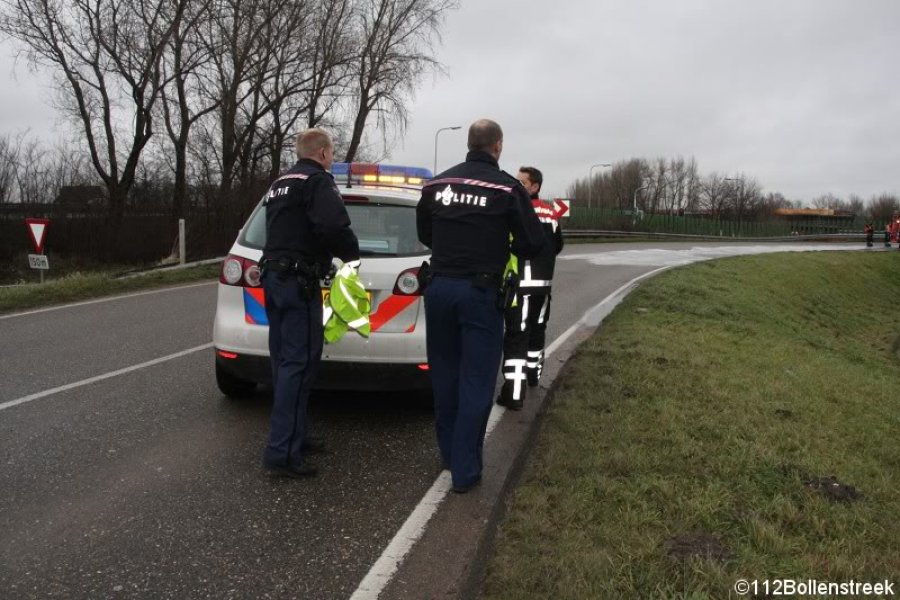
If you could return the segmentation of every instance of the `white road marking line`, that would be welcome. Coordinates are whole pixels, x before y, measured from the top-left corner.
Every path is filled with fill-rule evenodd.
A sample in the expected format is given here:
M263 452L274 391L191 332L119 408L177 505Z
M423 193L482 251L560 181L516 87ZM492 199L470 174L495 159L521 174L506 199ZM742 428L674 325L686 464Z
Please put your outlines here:
M438 477L393 538L352 595L350 600L376 600L394 576L408 553L423 534L428 523L450 491L451 479L449 471L442 471ZM545 351L545 357L549 357L555 351L580 328L597 326L639 281L672 267L664 266L634 278L618 288L589 310L575 323L549 345ZM503 407L494 404L491 412L486 430L486 441L507 410Z
M125 368L47 390L6 402L0 403L0 411L52 395L132 372L194 353L212 348L213 342L202 345Z
M182 286L162 288L129 294L112 296L91 300L74 303L66 304L5 315L0 315L0 320L26 316L42 313L100 303L132 298L147 295L180 290L209 285L218 284L218 281L208 281L201 283L184 285Z
M451 485L450 471L442 471L430 488L423 497L370 570L351 597L351 600L376 600L395 574L406 555L424 532L428 522L449 492Z

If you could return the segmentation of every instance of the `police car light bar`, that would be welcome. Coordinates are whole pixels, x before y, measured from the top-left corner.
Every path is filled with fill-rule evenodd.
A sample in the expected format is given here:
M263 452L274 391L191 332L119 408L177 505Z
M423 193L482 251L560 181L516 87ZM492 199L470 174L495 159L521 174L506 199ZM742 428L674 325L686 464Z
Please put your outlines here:
M333 163L331 171L337 181L348 184L362 184L396 186L421 186L427 180L432 178L432 172L427 168L369 163L343 163Z

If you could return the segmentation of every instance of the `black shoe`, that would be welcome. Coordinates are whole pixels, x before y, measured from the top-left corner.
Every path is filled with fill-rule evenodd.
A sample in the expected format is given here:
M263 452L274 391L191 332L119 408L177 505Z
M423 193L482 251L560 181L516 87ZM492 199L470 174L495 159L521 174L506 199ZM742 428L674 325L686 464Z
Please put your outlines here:
M287 466L264 463L264 468L271 476L298 479L316 477L318 470L315 466L308 463L302 463L298 465Z
M500 395L495 402L499 405L503 406L510 410L519 411L523 409L523 399L521 398L517 399L513 398L512 389L512 385L510 384L504 383L501 389Z
M467 486L461 486L453 485L451 488L452 492L459 494L464 494L471 490L480 484L481 480L480 474L477 479L471 484Z
M517 411L521 411L523 408L523 399L518 399L508 398L501 394L496 401L497 404L506 408L510 410Z
M539 375L537 369L526 369L526 379L528 387L534 387L538 386L539 380Z
M523 400L519 399L505 398L501 395L497 399L496 403L501 406L514 411L519 411L523 409Z
M322 454L327 453L325 441L319 438L307 436L301 447L302 452L306 454Z

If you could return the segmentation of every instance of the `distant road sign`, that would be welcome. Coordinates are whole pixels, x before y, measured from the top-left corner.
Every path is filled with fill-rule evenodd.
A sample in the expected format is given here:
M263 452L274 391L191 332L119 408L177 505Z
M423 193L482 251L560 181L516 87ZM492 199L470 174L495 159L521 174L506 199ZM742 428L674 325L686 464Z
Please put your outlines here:
M41 254L28 254L30 268L34 269L49 270L49 265L48 256Z
M565 216L569 213L570 209L570 200L562 199L557 199L553 201L557 219L561 218Z
M49 219L37 218L26 218L25 221L35 249L36 254L42 254L46 231L46 228L49 223Z

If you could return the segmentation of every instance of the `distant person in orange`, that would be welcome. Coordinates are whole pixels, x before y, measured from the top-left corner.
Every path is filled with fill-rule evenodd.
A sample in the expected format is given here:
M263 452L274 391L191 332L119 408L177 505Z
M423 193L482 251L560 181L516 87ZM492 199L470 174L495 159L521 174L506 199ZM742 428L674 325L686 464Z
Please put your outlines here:
M900 216L891 223L891 240L896 242L900 242ZM898 245L898 249L900 249L900 245Z

